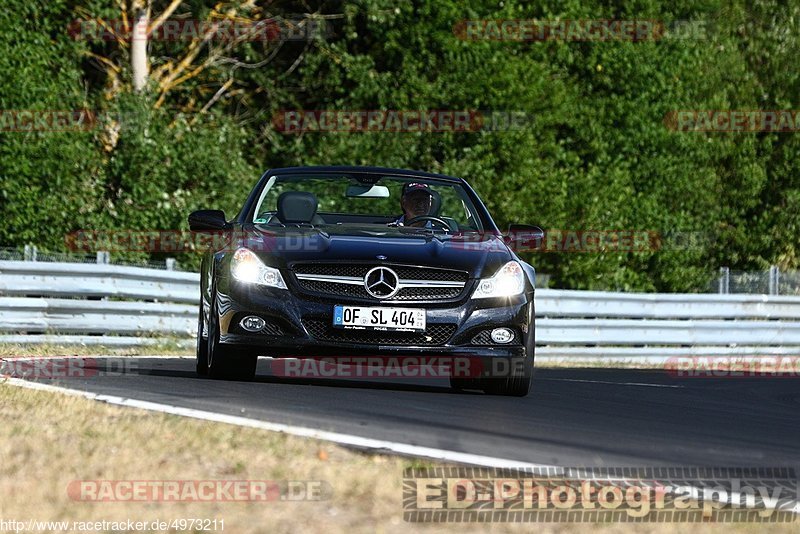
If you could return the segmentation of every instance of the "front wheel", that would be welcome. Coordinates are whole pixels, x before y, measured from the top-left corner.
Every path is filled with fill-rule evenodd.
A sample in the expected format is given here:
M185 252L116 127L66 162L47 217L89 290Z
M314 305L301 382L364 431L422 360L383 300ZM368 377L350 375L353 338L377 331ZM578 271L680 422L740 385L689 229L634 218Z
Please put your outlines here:
M482 390L480 379L476 378L467 378L455 377L451 376L449 380L450 380L450 387L454 390L460 392L468 390Z
M501 378L484 378L480 379L481 387L486 394L493 395L524 397L528 395L531 386L533 370L533 365L532 358L513 359L510 363L507 377Z
M207 367L208 375L215 379L247 381L252 381L255 377L258 358L256 356L237 354L233 348L224 346L220 342L219 316L216 310L216 297L212 292L212 299L208 322L207 357Z
M199 376L208 376L208 341L202 337L204 326L203 307L202 296L201 299L198 316L197 338L196 349L196 371Z

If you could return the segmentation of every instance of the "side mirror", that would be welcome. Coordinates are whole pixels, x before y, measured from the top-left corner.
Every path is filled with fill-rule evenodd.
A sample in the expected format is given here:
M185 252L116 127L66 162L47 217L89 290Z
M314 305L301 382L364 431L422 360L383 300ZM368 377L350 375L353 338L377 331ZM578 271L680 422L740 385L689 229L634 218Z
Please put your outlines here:
M228 225L225 216L224 211L220 210L198 210L190 214L188 218L189 226L191 231L205 231L224 230Z
M545 233L543 229L535 225L515 224L511 224L505 239L506 243L516 252L524 252L537 250L541 248Z

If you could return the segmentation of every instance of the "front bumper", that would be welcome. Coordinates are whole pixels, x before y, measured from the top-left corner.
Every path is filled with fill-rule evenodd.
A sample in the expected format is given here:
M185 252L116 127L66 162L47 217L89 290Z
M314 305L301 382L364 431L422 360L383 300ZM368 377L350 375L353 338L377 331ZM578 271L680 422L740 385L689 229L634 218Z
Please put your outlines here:
M218 282L216 294L220 325L220 343L249 354L276 357L324 358L381 355L410 356L430 355L440 357L452 356L515 359L532 359L534 342L533 309L533 292L501 302L477 301L468 297L456 303L431 305L409 302L385 304L392 307L426 308L427 328L425 334L390 333L378 331L333 329L332 325L333 309L336 304L365 305L381 305L374 302L370 304L310 298L293 292L244 284L226 277ZM485 332L498 327L512 328L516 338L509 344L497 344L488 339ZM247 315L256 315L265 320L268 326L259 333L246 332L239 323Z

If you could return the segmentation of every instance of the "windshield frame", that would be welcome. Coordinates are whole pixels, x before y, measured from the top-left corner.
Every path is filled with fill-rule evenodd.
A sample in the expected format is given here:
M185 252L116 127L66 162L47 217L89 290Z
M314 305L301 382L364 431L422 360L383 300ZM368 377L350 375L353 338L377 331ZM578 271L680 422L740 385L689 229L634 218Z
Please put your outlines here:
M444 186L453 187L458 195L471 203L477 223L482 227L478 230L466 230L470 232L485 232L499 234L497 227L477 194L464 179L440 175L432 175L425 173L401 172L388 169L377 171L361 171L350 168L339 170L335 168L298 167L290 169L272 169L267 171L252 190L245 204L238 214L237 221L240 225L254 226L258 224L254 222L255 212L269 192L267 188L272 186L276 177L304 176L321 178L327 175L340 178L351 177L363 184L374 183L384 178L396 179L400 181L409 182L417 181ZM382 225L370 224L363 227L380 228Z

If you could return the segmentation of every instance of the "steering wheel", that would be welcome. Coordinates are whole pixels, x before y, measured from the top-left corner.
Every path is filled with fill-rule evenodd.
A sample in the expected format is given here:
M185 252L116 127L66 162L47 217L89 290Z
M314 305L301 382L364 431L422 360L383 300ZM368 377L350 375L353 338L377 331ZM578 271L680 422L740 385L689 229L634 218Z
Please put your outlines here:
M445 231L449 232L451 230L449 224L444 220L440 218L433 216L418 216L408 220L404 222L404 226L409 226L416 222L427 221L438 224L443 227Z

